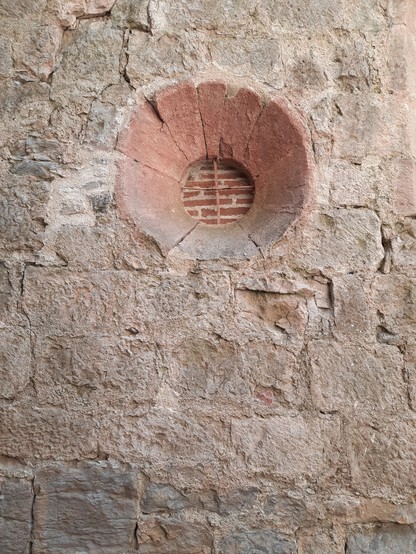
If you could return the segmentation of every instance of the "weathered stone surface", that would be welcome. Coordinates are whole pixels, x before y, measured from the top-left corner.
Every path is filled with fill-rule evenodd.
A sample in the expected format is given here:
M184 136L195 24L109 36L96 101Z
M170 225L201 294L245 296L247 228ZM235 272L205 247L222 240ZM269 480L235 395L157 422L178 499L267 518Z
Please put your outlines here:
M299 547L298 554L314 554L319 552L319 554L345 554L345 539L337 529L326 530L322 529L314 529L314 534L299 538Z
M48 406L42 408L35 402L25 399L10 405L0 407L0 448L3 455L23 460L38 459L64 459L68 460L90 458L97 454L97 435L99 431L96 424L90 414L81 414ZM16 436L20 437L18 442Z
M107 462L85 462L74 467L58 464L46 465L37 472L35 480L36 498L34 506L35 529L33 547L33 553L58 553L79 550L104 549L109 553L131 550L135 545L136 503L136 479L133 471Z
M258 552L267 552L271 554L293 554L297 551L295 543L280 536L274 531L267 529L258 529L260 530L243 531L230 535L221 541L220 546L220 554L255 554Z
M362 268L369 270L377 269L383 259L384 253L381 242L380 221L373 211L366 209L340 209L322 212L313 216L313 234L307 233L304 239L302 253L296 253L300 263L311 269L320 267L345 273L351 270Z
M332 281L332 294L334 306L335 330L337 336L344 337L348 339L369 337L373 337L377 323L377 319L374 306L371 300L370 289L370 284L356 275L347 275L340 277L334 277Z
M83 409L87 404L97 409L104 404L115 409L122 407L126 410L131 409L136 411L148 409L153 402L160 384L157 374L157 362L155 352L138 337L126 330L127 337L111 337L107 335L83 336L76 339L59 337L53 338L38 338L35 351L33 382L39 391L38 398L42 403L62 407Z
M415 319L415 312L413 307L416 300L416 282L412 275L404 275L390 274L388 275L381 275L377 277L374 283L374 290L375 304L380 316L380 322L385 330L392 335L400 335L403 341L413 336L413 330Z
M262 106L260 98L252 91L242 89L233 96L226 99L225 104L220 143L220 153L223 158L233 158L240 161L243 161L246 148L251 135L257 120L262 110Z
M173 519L160 519L146 522L139 526L139 551L145 554L211 554L213 551L213 539L208 526L181 521Z
M32 371L30 336L29 330L22 328L9 328L0 328L0 398L7 399L12 399L16 397L19 392L23 391L28 384Z
M173 486L160 483L149 483L145 490L142 509L145 514L167 511L177 511L186 508L190 505L189 499L183 494L176 490Z
M13 478L2 480L0 477L0 550L12 554L29 554L30 548L32 517L33 494L31 482L20 479L13 479Z
M312 369L311 390L314 402L318 409L322 411L341 411L375 415L375 414L400 411L405 408L407 400L407 388L403 378L403 358L400 352L395 346L381 345L372 349L354 345L348 346L344 343L324 341L309 344L308 352Z
M207 155L201 118L198 103L198 94L196 88L192 83L186 82L173 89L164 89L156 96L156 103L158 112L163 122L167 125L172 135L174 140L189 162L193 162L199 159L204 159Z
M138 107L132 116L129 126L121 133L118 142L118 149L131 158L141 163L167 175L177 180L182 178L186 169L188 162L184 154L180 149L175 141L175 136L171 134L168 127L162 122L156 112L148 102Z
M204 35L197 31L188 30L177 33L152 36L136 30L132 30L129 36L129 58L126 73L133 86L140 87L151 84L153 88L155 81L165 83L167 81L188 78L207 67L209 58L209 53ZM159 23L153 19L152 24L156 27Z
M416 482L413 474L405 469L415 463L414 443L416 432L414 419L386 418L380 424L376 422L370 426L359 422L351 422L347 434L349 456L351 464L353 481L355 488L363 493L389 498L401 491L403 495L411 497L416 486Z
M241 470L247 471L251 474L261 474L276 478L293 479L299 475L311 479L325 478L325 469L329 470L326 460L331 459L331 471L336 470L338 455L335 445L339 439L339 426L338 421L324 418L308 418L298 415L293 416L285 415L267 419L253 418L242 420L234 420L232 424L232 439L237 450L243 457L245 461Z
M403 525L387 525L378 529L364 530L355 534L348 538L347 545L345 552L348 554L362 554L366 553L383 554L395 554L399 552L410 553L414 551L416 547L416 534L413 526Z
M65 106L72 103L89 109L92 100L100 94L109 85L119 83L119 59L122 43L122 32L111 28L110 23L98 21L89 22L80 22L76 30L71 31L71 40L67 44L62 54L62 62L53 75L51 90L52 99L60 105Z
M215 82L210 82L206 83L202 83L197 87L198 95L198 105L201 117L208 158L214 157L218 157L221 132L221 127L223 118L225 98L227 88L225 83Z
M414 552L416 364L415 318L416 112L416 4L414 0L176 0L0 0L0 488L0 552L149 554L273 553L324 554ZM250 170L256 187L253 208L233 227L204 232L202 225L177 227L172 209L183 215L181 185L189 163L206 156L232 158ZM128 194L119 196L119 167L128 181ZM33 478L37 498L32 522ZM275 184L265 196L267 182Z

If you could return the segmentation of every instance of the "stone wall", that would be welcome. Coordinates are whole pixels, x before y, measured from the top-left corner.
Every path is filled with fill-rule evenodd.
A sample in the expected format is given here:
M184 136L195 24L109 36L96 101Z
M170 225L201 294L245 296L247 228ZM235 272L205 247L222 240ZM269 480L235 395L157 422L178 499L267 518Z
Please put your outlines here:
M416 553L416 337L416 183L415 179L416 3L412 0L0 0L0 487L0 554L142 553L147 554L307 554ZM285 100L304 125L312 147L313 185L309 207L282 237L245 258L193 256L176 246L163 254L153 239L121 218L113 192L121 154L116 143L137 105L167 86L185 81L195 82L224 81L230 89L251 88L262 98Z

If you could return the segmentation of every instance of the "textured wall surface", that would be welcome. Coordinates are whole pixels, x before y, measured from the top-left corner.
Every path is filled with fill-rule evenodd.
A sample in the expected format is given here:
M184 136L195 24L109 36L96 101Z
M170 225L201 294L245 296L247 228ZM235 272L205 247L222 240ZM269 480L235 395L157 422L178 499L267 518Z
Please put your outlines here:
M0 554L140 553L145 554L392 554L416 552L416 179L416 2L407 0L0 0ZM197 83L212 79L225 80L229 86L252 88L262 97L285 99L306 125L313 149L314 183L309 212L278 241L245 260L230 258L199 260L175 247L163 256L155 242L121 219L113 194L119 153L116 140L138 104L166 86L190 79Z

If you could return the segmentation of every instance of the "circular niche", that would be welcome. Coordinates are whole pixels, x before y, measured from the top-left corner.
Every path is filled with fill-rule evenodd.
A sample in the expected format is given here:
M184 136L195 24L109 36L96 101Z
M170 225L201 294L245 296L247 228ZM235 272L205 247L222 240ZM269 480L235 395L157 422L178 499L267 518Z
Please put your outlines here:
M227 96L227 86L221 82L205 82L196 86L189 81L162 90L157 94L154 105L146 102L137 107L124 131L119 135L118 148L124 155L118 164L116 191L117 205L121 215L140 231L152 237L158 244L164 254L176 247L199 259L208 259L226 257L249 257L257 253L260 248L276 242L297 219L305 206L309 197L311 182L311 168L307 135L302 124L282 100L271 100L264 105L257 94L247 89L241 89L235 94Z

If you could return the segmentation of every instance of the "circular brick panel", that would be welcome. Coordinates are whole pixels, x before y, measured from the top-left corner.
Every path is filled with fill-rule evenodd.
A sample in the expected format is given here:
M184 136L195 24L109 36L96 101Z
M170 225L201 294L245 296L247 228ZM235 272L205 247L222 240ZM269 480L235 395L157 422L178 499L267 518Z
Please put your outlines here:
M248 257L256 254L259 248L277 241L297 219L308 201L311 184L311 169L309 141L303 125L283 100L271 100L265 105L255 92L243 88L233 95L227 95L227 86L220 82L206 82L196 86L189 81L162 90L156 96L154 105L146 102L136 108L126 129L120 134L118 148L125 156L119 163L116 187L116 199L120 214L139 230L154 238L164 253L176 247L199 259L208 259L224 257Z
M254 194L254 187L251 177L242 169L228 162L219 161L215 159L199 162L191 167L182 187L182 201L186 211L192 218L206 225L225 225L233 223L242 218L249 210L253 202Z

